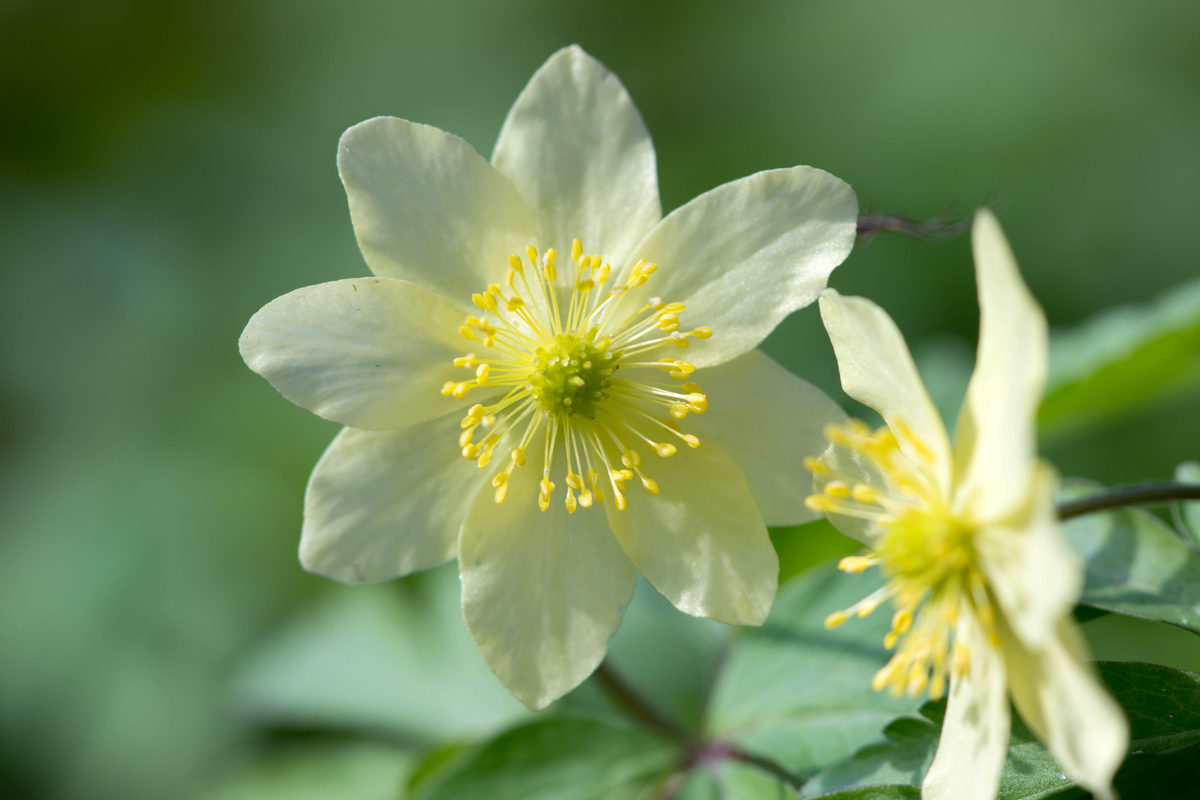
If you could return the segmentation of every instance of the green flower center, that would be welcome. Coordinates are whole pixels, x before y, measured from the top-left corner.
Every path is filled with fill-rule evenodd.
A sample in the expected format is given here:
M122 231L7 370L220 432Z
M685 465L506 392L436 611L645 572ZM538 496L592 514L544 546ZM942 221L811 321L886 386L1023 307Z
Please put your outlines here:
M614 279L611 266L597 254L585 254L578 238L571 245L570 266L560 274L555 248L541 254L530 244L525 259L510 253L503 284L491 283L471 300L486 316L468 315L458 333L485 348L480 356L473 351L454 359L454 366L472 370L472 377L443 383L441 394L460 400L473 390L487 396L469 408L460 423L458 444L463 456L485 470L496 453L507 456L505 465L491 476L496 504L508 496L510 476L530 458L539 470L537 504L545 512L558 485L551 475L557 471L566 487L564 503L568 512L604 503L607 496L619 511L626 508L626 484L636 480L652 495L660 492L641 456L643 446L660 458L670 458L677 450L676 440L694 449L702 444L697 436L680 429L686 416L707 411L707 398L690 377L696 366L672 355L714 335L709 327L682 329L680 319L685 304L651 297L630 302L630 292L646 284L659 266L639 259L621 279Z
M943 510L930 510L919 508L908 508L896 514L893 520L885 525L878 550L884 572L894 578L918 582L935 590L947 581L973 568L975 559L973 543L975 528Z
M858 421L828 427L826 434L834 446L823 457L806 460L817 490L805 503L813 510L876 523L876 544L865 554L842 558L838 568L853 574L878 565L889 580L886 585L850 607L828 615L826 626L837 627L853 616L867 616L888 599L896 609L884 645L896 650L889 663L874 676L873 688L915 696L928 689L931 700L944 695L950 675L964 676L971 662L967 643L956 638L960 614L971 613L994 647L997 641L994 601L976 553L978 526L954 513L929 476L933 460L929 450L901 420L892 421L911 446L921 467L904 454L894 433L885 427L877 431ZM879 476L879 485L860 484L841 472L839 466L854 460Z
M618 367L619 354L609 350L610 338L595 342L596 329L592 329L584 338L571 332L556 335L552 346L538 348L535 353L534 368L528 379L538 403L543 410L551 414L581 415L589 420L596 417L596 404L606 398L612 383L612 376Z

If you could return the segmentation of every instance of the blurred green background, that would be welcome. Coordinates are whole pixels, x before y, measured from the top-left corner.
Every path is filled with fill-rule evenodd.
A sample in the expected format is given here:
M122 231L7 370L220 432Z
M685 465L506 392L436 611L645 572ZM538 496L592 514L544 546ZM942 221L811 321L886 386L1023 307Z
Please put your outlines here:
M0 5L0 777L5 796L37 798L388 797L408 752L492 729L522 712L489 675L458 621L453 567L388 586L348 589L302 573L295 558L305 477L337 427L289 404L241 363L235 342L248 317L265 302L298 286L363 274L334 160L337 136L352 123L386 113L453 130L488 154L507 108L533 71L557 47L576 41L611 67L630 89L655 139L665 209L717 184L761 169L803 163L827 169L855 186L863 210L929 216L995 204L1030 285L1056 329L1072 329L1112 305L1150 303L1197 276L1200 220L1200 3L1079 0L1041 3L871 2L591 2L452 0L438 4L347 0L335 3L10 0ZM836 288L882 301L905 332L950 415L972 361L977 314L967 238L934 245L883 235L855 252L831 279ZM1177 462L1198 456L1197 382L1181 379L1170 389L1045 434L1044 451L1066 473L1112 483L1169 476ZM814 308L781 325L765 349L790 368L837 395L836 369Z

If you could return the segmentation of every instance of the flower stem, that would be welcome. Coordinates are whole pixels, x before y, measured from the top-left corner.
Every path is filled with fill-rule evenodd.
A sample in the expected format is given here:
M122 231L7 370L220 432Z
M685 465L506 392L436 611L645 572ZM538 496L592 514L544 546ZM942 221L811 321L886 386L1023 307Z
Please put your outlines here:
M1057 507L1058 518L1063 521L1094 512L1129 506L1159 504L1189 500L1200 500L1200 485L1169 482L1148 482L1144 483L1113 487L1099 493L1078 499L1059 503Z
M601 687L621 710L634 720L683 744L686 749L678 770L673 773L656 796L656 800L673 800L681 789L689 771L698 768L710 769L725 759L731 759L755 766L796 790L804 784L804 779L772 760L746 751L729 742L718 740L707 741L697 736L656 708L631 686L606 659L597 669L594 676Z
M880 233L897 233L929 243L938 243L965 233L970 228L971 218L953 221L947 213L925 221L917 221L898 215L872 215L859 216L857 224L857 235L863 242L868 241Z
M685 743L692 743L695 737L676 722L665 715L652 705L625 680L606 658L596 670L595 676L601 687L621 710L633 719L652 729Z
M730 753L730 757L748 764L753 765L767 772L782 782L797 790L804 785L805 779L789 771L776 762L744 751L735 747Z

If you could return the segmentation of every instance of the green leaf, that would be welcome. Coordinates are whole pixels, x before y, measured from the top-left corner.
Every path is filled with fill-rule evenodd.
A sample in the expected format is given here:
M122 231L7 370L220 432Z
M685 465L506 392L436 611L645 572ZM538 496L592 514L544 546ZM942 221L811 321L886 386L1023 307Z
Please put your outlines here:
M700 727L706 701L730 628L708 619L689 616L677 610L645 580L639 579L635 593L621 626L610 642L606 661L637 693L651 701L656 708L689 730L696 730ZM557 702L553 708L568 715L622 717L624 712L617 712L609 696L592 679Z
M877 572L846 576L831 563L813 569L787 584L777 597L771 616L762 628L747 629L733 642L727 663L715 688L708 720L709 734L735 742L745 751L774 760L799 775L808 775L853 753L858 748L878 737L878 732L890 719L916 709L920 702L910 698L895 699L870 687L873 674L887 662L888 652L881 646L892 616L885 607L866 619L855 619L834 630L827 630L822 622L829 613L851 605L881 585Z
M412 756L393 747L365 742L289 745L234 769L220 779L212 789L199 795L201 800L329 800L394 800L401 789L403 777L411 766Z
M918 786L932 758L939 727L928 719L903 717L887 725L883 732L885 740L861 749L850 758L823 770L804 785L801 797L817 797L852 787L895 785Z
M1194 797L1196 789L1196 764L1200 762L1200 673L1149 664L1125 663L1100 664L1100 674L1128 714L1131 728L1131 754L1116 776L1115 787L1124 800Z
M885 729L885 742L865 748L846 761L820 773L804 786L802 798L825 797L827 792L881 785L919 787L936 749L945 707L945 700L927 704L921 711L925 719L903 718L894 722ZM998 793L998 800L1038 800L1074 785L1061 772L1055 761L1018 718L1013 719L1008 751Z
M1194 547L1200 548L1200 501L1179 503L1177 521L1180 532ZM1192 484L1200 484L1200 462L1184 462L1178 466L1173 477L1177 482Z
M945 708L945 700L927 704L921 711L926 719L906 718L895 721L884 730L886 741L863 749L852 758L820 773L805 785L802 797L824 797L826 792L881 785L919 786L935 752ZM1019 719L1014 717L1006 760L999 787L998 800L1035 800L1049 796L1074 784L1061 773L1057 764Z
M410 794L429 786L434 786L451 773L475 750L473 746L461 743L451 743L435 747L425 752L410 772L406 787Z
M674 798L674 800L795 800L797 794L789 785L758 767L730 758L715 761L698 761L688 772L672 775L657 796Z
M770 529L771 539L779 557L780 567L779 583L784 585L793 578L813 567L828 560L852 554L861 549L861 544L838 531L825 517L802 525L774 527Z
M1143 768L1145 763L1164 764L1163 757L1200 747L1200 674L1151 664L1127 663L1098 664L1101 677L1129 717L1131 729L1130 757L1117 777L1117 785L1126 799L1180 796L1168 790L1178 778L1178 770L1164 770L1156 777ZM901 718L884 729L885 740L862 749L845 761L825 769L805 784L801 797L844 797L825 793L885 785L919 786L936 747L946 702L929 703L920 710L925 718ZM998 800L1035 800L1053 795L1073 785L1018 717L1014 717L1008 752L998 791Z
M1147 662L1185 670L1200 670L1200 638L1190 631L1176 626L1164 624L1159 621L1123 614L1111 613L1079 604L1075 609L1077 620L1079 611L1084 610L1098 615L1080 626L1093 659L1097 661Z
M716 780L725 792L724 797L740 800L793 800L797 795L786 783L758 768L747 764L733 761L725 761L716 773Z
M461 800L465 798L487 798L491 800L604 800L608 798L651 799L681 764L681 751L677 745L645 731L588 719L546 718L512 729L491 740L444 780L415 797L425 800Z
M246 663L235 682L235 699L242 714L263 724L276 727L386 733L416 743L440 743L447 739L491 733L529 715L491 674L461 621L456 566L451 564L395 582L356 587L328 586L316 603L294 618L290 625L265 641Z
M822 800L915 800L920 798L920 791L917 787L896 785L882 785L860 787L819 795Z
M1056 334L1052 337L1047 391L1039 412L1039 423L1047 433L1074 431L1111 419L1173 389L1194 385L1200 378L1200 281L1193 281L1176 288L1147 306L1109 310L1071 331Z
M1110 611L1163 621L1200 634L1200 555L1181 540L1172 529L1155 516L1139 509L1120 509L1089 514L1068 521L1062 526L1066 536L1086 562L1085 586L1080 602ZM1064 483L1062 495L1069 499L1085 496L1095 491L1095 487L1087 482L1072 480Z
M1135 755L1164 753L1181 747L1200 744L1200 673L1151 664L1131 663L1105 663L1100 665L1101 677L1124 708L1129 718L1131 729L1131 753Z

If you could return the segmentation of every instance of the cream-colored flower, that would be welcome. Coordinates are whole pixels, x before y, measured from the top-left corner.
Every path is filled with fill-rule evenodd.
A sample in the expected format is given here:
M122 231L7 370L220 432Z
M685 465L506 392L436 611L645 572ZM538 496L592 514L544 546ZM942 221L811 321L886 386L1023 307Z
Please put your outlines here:
M557 52L534 76L507 116L490 163L459 138L431 127L393 118L373 118L346 131L338 159L358 243L375 277L337 281L298 290L269 303L252 318L239 343L245 361L293 402L347 426L320 459L309 482L299 557L307 569L346 582L386 580L459 557L466 624L495 674L527 706L542 707L579 683L600 662L633 590L638 570L682 611L733 623L760 624L774 597L778 565L765 526L813 518L793 490L803 454L820 445L822 426L841 417L833 401L753 349L789 312L813 301L855 240L857 205L847 184L808 166L764 172L720 186L661 218L653 147L640 115L617 78L576 46Z
M832 628L854 615L865 616L889 600L896 610L886 644L897 651L876 676L874 688L937 698L950 691L938 752L924 780L923 796L931 800L994 798L1006 754L1010 723L1008 695L1069 776L1098 796L1111 796L1111 781L1128 745L1128 729L1122 713L1097 680L1070 614L1081 589L1082 567L1059 533L1054 506L1056 475L1036 457L1035 419L1047 365L1046 319L1024 285L997 220L985 210L975 218L973 239L981 317L977 362L960 416L953 449L895 323L873 302L827 290L820 297L821 312L834 347L845 392L882 414L886 427L874 431L858 421L829 427L829 449L808 464L816 480L809 507L826 512L837 526L869 547L867 555L844 558L840 568L853 573L878 565L888 580L883 588L825 622Z

